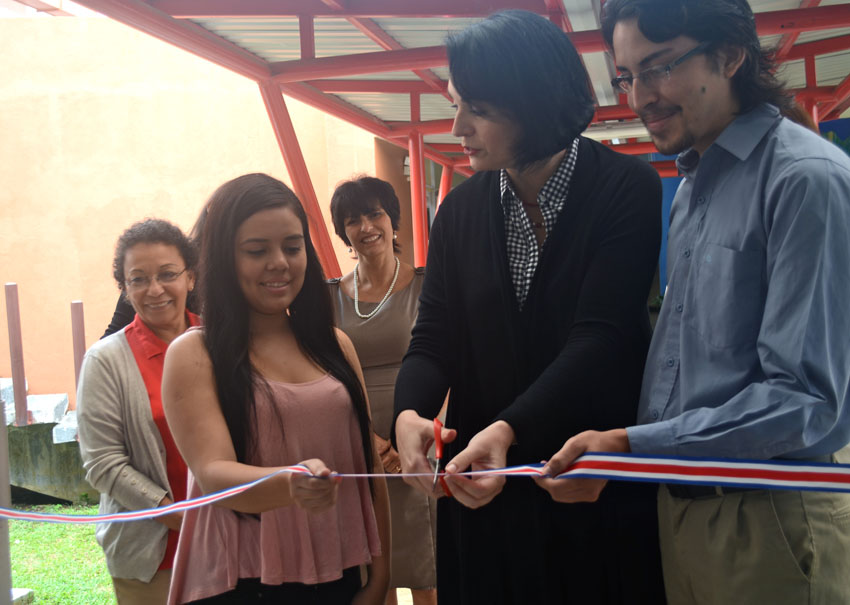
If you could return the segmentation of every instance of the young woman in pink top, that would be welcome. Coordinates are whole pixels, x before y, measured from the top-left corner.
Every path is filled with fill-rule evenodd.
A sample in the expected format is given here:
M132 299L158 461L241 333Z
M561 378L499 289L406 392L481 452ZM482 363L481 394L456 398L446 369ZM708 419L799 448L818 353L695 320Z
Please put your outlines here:
M304 464L313 476L282 474L222 503L186 512L172 575L169 603L383 603L389 583L389 524L386 485L383 479L337 479L331 473L381 472L381 464L372 448L369 410L359 363L350 340L333 326L332 307L319 261L310 239L306 215L295 194L282 183L264 174L248 174L223 184L212 196L201 241L200 288L205 326L174 341L168 351L163 379L163 398L167 419L177 444L190 469L189 498L255 480L287 465ZM362 587L359 566L368 565L368 580Z

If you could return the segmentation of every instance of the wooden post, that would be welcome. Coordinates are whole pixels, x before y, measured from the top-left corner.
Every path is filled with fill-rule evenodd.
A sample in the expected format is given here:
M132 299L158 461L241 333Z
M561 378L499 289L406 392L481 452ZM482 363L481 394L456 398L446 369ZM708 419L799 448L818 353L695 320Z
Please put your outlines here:
M11 605L12 585L8 522L6 519L0 519L0 605ZM5 421L5 411L3 412L4 420L0 429L0 507L11 508L9 462L7 429Z
M81 366L86 349L85 342L84 309L82 301L71 301L71 312L72 332L75 374L75 386L78 385Z
M27 426L27 406L25 372L24 365L18 291L16 283L5 283L5 292L7 316L14 399L15 403L15 426Z

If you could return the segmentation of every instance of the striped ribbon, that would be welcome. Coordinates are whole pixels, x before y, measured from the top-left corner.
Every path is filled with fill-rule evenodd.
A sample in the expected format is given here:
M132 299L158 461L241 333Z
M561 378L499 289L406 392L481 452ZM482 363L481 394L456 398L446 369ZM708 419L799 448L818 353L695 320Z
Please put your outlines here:
M713 458L701 458L612 453L589 453L580 457L556 478L591 478L658 483L730 486L769 489L840 492L850 493L850 465L809 462L740 460ZM153 509L102 515L65 515L29 512L0 507L0 518L15 520L66 523L123 522L154 518L211 504L246 491L280 473L310 473L305 466L296 465L284 468L252 482L196 498ZM459 473L469 477L494 476L544 477L541 463ZM343 478L370 477L402 478L416 476L432 477L432 473L405 473L399 474L337 474Z

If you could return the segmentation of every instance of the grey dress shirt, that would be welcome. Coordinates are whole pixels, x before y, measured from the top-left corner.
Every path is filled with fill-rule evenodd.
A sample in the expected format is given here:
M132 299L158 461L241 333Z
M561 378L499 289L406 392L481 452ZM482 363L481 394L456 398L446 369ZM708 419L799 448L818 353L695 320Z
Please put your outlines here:
M668 286L645 368L637 425L627 429L632 452L661 454L752 458L816 458L835 452L850 442L850 213L850 159L834 145L779 115L777 108L765 104L735 119L701 157L693 150L685 151L677 161L685 176L672 204L668 242Z

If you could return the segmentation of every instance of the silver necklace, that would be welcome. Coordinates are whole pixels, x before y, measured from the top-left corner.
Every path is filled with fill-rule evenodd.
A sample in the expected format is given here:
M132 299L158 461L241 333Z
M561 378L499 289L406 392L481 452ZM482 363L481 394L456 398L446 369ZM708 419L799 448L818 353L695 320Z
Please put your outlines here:
M377 313L387 300L392 292L397 280L399 274L400 262L397 256L395 259L395 270L393 279L386 293L382 299L370 313L366 314L361 313L359 307L358 280L359 261L355 267L353 277L354 283L354 306L356 314L363 319L369 319Z

